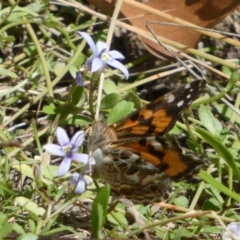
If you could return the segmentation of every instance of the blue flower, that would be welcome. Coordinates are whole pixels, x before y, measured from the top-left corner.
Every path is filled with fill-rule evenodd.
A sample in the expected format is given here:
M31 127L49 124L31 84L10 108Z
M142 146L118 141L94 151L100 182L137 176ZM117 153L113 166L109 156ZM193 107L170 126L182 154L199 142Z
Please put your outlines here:
M71 176L69 180L71 185L75 186L76 187L75 189L75 193L77 194L81 194L85 191L87 186L88 186L92 183L92 179L91 181L89 176L89 179L87 176L79 174L79 173L74 172Z
M81 72L80 71L76 73L76 81L79 86L83 87L84 86L84 82L83 81Z
M58 156L63 156L64 158L60 165L58 172L58 176L60 177L66 174L70 168L72 160L76 161L77 162L85 164L89 163L90 160L95 163L95 159L94 161L88 154L76 153L79 148L82 144L84 140L84 131L80 131L76 132L72 139L70 140L66 132L63 128L59 127L58 127L56 131L57 138L60 145L52 144L47 144L43 146L43 150L44 149L50 153L50 154Z
M240 223L236 222L234 222L230 223L227 227L228 231L225 231L222 235L222 239L225 240L240 240Z
M126 67L121 63L117 60L123 60L125 57L119 52L115 50L113 50L109 51L108 45L104 42L98 41L96 45L95 44L89 34L88 34L84 32L78 32L78 34L82 36L86 41L92 50L93 51L93 55L88 58L86 62L86 64L90 70L90 71L94 73L100 71L102 71L106 64L110 66L120 70L125 76L127 80L129 76L129 73Z

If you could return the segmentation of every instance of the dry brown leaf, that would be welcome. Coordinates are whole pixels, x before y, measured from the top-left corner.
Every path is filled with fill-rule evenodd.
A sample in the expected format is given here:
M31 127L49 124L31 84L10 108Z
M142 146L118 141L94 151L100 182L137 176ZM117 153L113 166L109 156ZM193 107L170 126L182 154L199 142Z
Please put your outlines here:
M236 9L240 4L240 0L166 0L149 0L146 2L142 3L132 0L124 0L121 11L123 15L127 18L132 25L141 29L146 30L146 25L147 21L172 22L158 15L157 11L169 14L174 18L178 18L200 27L210 28L217 24L220 20ZM158 35L180 43L190 47L194 47L202 34L192 29L183 27L167 26L162 25L150 25L154 32ZM117 1L111 0L87 0L92 4L99 8L105 13L111 15L114 9L115 3ZM167 57L167 53L157 44L146 38L140 37L143 42L150 52L158 56Z

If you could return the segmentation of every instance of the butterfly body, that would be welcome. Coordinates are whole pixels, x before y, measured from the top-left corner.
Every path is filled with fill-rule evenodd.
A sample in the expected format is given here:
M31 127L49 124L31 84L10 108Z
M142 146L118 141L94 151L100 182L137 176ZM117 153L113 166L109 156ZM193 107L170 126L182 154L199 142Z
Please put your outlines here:
M182 149L178 142L177 138L166 134L173 126L183 111L198 97L205 87L206 82L203 80L198 80L170 92L161 97L133 113L129 116L118 123L111 126L98 122L93 123L93 132L89 140L89 145L96 163L99 173L111 186L112 190L120 196L124 196L136 203L151 203L166 200L172 191L171 181L192 181L201 168L206 167L207 163L205 159L199 157L192 153L183 154Z

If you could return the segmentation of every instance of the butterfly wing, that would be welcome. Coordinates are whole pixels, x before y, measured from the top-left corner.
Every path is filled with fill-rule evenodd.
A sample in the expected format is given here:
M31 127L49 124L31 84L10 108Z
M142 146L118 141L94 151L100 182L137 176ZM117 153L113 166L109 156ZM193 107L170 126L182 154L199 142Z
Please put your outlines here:
M123 143L118 143L109 147L103 147L94 152L94 157L97 163L99 172L104 179L109 182L114 192L131 200L135 203L142 203L146 204L166 200L171 192L171 180L178 181L184 180L190 182L196 182L196 175L200 169L208 167L208 162L203 158L190 153L184 155L176 139L165 137L154 137L154 138L135 141L130 141Z
M114 129L118 137L133 136L153 136L162 135L170 130L173 126L183 111L190 106L193 101L198 98L201 93L206 85L206 80L198 80L182 86L166 94L133 113L125 119L116 124L115 129Z

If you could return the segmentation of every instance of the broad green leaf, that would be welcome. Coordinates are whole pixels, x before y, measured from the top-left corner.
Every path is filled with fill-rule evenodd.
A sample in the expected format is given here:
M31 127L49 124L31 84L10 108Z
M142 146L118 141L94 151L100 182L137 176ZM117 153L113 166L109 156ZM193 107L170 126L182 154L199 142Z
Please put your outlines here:
M45 214L46 210L44 208L40 207L38 207L38 205L36 203L29 199L24 197L16 197L15 200L17 203L19 205L27 211L37 216L43 216Z
M15 223L12 224L13 231L15 231L17 233L21 234L25 233L25 232L22 226L15 222Z
M66 66L66 63L62 62L58 62L54 64L53 69L52 69L56 76L60 75L62 71Z
M227 147L222 143L220 139L209 132L206 131L200 128L196 128L196 131L204 138L206 142L212 146L216 151L232 169L234 173L240 181L240 171L233 156L233 155Z
M107 110L112 108L119 102L121 98L118 94L115 93L111 93L107 95L101 100L101 110Z
M104 80L103 86L103 90L104 90L106 94L115 93L117 92L117 87L115 83L109 79L105 79L107 80Z
M110 111L107 121L107 124L111 124L114 123L130 114L132 112L134 104L131 102L127 102L124 100L120 102Z
M134 92L130 92L124 97L124 101L125 100L129 102L133 102L134 104L134 108L137 109L141 108L142 106L142 104L140 99Z
M111 211L111 213L107 215L107 217L108 221L112 222L114 225L118 226L120 225L121 227L128 226L128 223L126 218L123 212L113 211Z
M46 105L44 106L42 111L47 114L49 115L53 115L56 114L56 106L52 104L50 105Z
M18 170L22 174L33 179L34 178L33 173L33 168L29 166L31 165L22 164L18 164L20 165L14 165L12 166L13 168Z
M74 80L76 77L76 73L80 70L74 65L70 65L69 68L69 72L71 75Z
M17 78L18 76L13 72L5 68L0 67L0 75L3 76L8 76L12 78Z
M92 234L94 239L101 239L101 231L105 223L108 205L109 196L110 192L110 187L108 184L103 187L99 189L98 193L93 202L92 210L91 214Z
M7 239L4 237L7 237L9 233L10 234L12 231L12 226L6 221L5 223L1 224L0 229L0 239Z
M204 210L210 210L217 211L221 210L222 206L215 198L209 198L211 199L207 199L204 204L203 207Z
M223 73L227 74L229 77L232 73L232 69L231 69L227 66L222 66L222 69Z
M203 227L201 231L201 232L212 233L210 234L218 233L222 233L222 227L221 226L217 226L203 225Z
M174 204L178 206L185 207L187 207L189 203L189 201L185 196L181 196L179 197L174 199Z
M43 1L38 2L39 1L33 2L25 6L27 7L23 8L25 10L28 12L31 12L35 14L38 13L43 10L44 6Z
M206 106L202 105L201 104L198 111L199 117L205 128L206 128L212 133L218 136L222 129L222 126L220 122L214 116L210 110Z
M67 119L67 123L70 124L78 125L83 126L84 126L88 125L92 123L92 119L89 117L81 115L76 115L74 116L73 116Z
M54 179L52 178L57 177L59 166L49 165L45 166L41 166L41 172L42 176L43 176L48 179Z
M79 102L82 96L82 95L84 88L82 86L78 86L78 84L74 89L72 96L72 103L74 106L78 106L77 105Z
M36 225L33 219L28 219L28 224L31 231L31 232L35 232L36 229Z
M38 236L32 233L25 233L23 234L16 239L18 240L37 240L40 238Z

